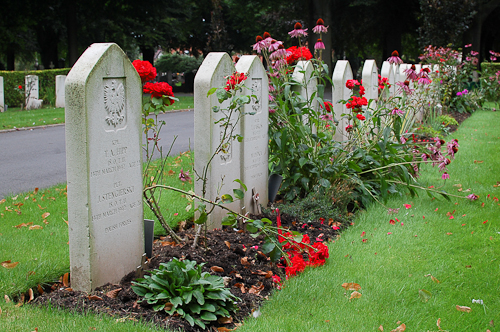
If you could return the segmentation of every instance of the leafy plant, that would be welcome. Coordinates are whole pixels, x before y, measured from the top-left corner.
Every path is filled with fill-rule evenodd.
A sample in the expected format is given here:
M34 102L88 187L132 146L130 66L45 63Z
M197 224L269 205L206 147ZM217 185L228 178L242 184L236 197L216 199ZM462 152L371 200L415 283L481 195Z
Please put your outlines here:
M194 323L205 330L206 325L220 317L229 317L231 312L238 310L235 304L240 299L235 296L225 287L222 277L211 275L207 272L202 272L203 263L198 265L195 261L186 260L180 261L176 258L167 263L161 263L159 269L152 270L150 274L133 282L132 288L135 293L144 298L138 301L152 305L155 311L165 310L170 315L177 313L193 327Z

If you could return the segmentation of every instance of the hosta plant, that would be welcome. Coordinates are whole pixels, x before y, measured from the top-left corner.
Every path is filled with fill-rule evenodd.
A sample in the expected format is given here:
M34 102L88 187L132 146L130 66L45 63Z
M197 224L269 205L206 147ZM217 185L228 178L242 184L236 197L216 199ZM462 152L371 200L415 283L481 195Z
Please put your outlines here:
M151 274L137 280L132 287L133 291L142 298L138 302L145 302L153 306L154 311L164 310L171 315L177 313L192 326L197 325L205 329L207 324L221 317L229 317L231 312L238 310L235 304L240 299L235 296L225 287L222 277L210 275L207 271L202 273L202 264L197 265L195 261L186 260L180 261L176 258L167 263L161 263L159 269L152 270Z

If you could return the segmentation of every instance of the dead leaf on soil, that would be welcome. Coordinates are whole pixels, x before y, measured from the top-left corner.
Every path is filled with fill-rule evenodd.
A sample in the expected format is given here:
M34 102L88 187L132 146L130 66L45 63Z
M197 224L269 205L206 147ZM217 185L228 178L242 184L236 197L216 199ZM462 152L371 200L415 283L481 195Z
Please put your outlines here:
M97 300L101 301L104 300L100 297L96 295L89 295L88 298L90 300Z
M350 297L349 300L356 298L360 298L362 295L362 294L356 291L355 291L353 292L352 292Z
M231 249L231 246L229 241L224 241L224 242L229 249Z
M361 286L359 284L355 283L343 283L342 286L344 288L347 290L352 290L356 291L361 289Z
M391 332L402 332L406 330L406 326L404 323L400 325L395 329L391 330Z
M43 288L39 285L38 284L37 289L39 294L42 295L44 292Z
M211 269L214 272L220 272L220 273L224 272L224 269L222 267L216 266L212 266Z
M232 286L238 288L239 288L242 293L246 293L246 286L245 288L244 283L236 283Z
M245 266L249 266L252 264L248 261L248 257L245 257L241 258L241 264Z
M260 293L264 288L264 284L262 282L258 282L256 285L252 285L248 292L250 294L260 295Z
M229 324L233 322L233 320L231 316L227 317L221 317L217 319L217 322L220 324Z
M23 294L21 294L18 304L16 304L16 307L20 307L24 304L25 300L25 295Z
M456 309L459 311L466 312L468 313L471 312L471 308L466 306L462 306L456 305Z
M117 288L119 289L115 289L110 291L106 293L106 297L107 296L110 298L115 298L119 295L117 294L123 289L121 288Z
M5 261L1 263L0 263L4 268L11 269L16 267L19 263L20 262L11 262L11 260L6 260L8 261Z

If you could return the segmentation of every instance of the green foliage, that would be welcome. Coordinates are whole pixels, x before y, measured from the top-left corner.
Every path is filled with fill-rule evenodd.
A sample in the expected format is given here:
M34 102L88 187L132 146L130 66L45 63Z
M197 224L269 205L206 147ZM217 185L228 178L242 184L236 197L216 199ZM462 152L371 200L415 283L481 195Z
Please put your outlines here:
M480 80L480 85L483 92L487 101L497 101L500 97L500 63L483 62L481 65L482 69Z
M0 71L0 76L4 77L4 89L5 103L11 107L17 107L24 103L24 93L19 93L17 87L21 84L24 92L25 84L25 75L37 75L39 79L39 95L41 99L44 99L44 103L52 104L55 99L54 94L51 89L55 89L55 75L67 75L71 68L65 68L63 69L38 70L34 71Z
M195 324L204 329L206 325L220 317L229 317L231 312L238 310L235 304L239 299L232 294L224 285L222 277L210 275L207 271L202 273L202 264L197 265L195 261L186 260L180 261L176 258L167 263L161 263L159 269L152 270L151 274L137 280L132 287L133 291L142 298L139 302L145 302L153 306L154 311L164 310L171 315L176 313L189 322L191 326Z
M159 72L167 72L184 73L193 71L198 69L203 61L203 57L198 57L198 58L191 56L179 54L172 54L168 53L168 54L163 55L155 62L155 66Z

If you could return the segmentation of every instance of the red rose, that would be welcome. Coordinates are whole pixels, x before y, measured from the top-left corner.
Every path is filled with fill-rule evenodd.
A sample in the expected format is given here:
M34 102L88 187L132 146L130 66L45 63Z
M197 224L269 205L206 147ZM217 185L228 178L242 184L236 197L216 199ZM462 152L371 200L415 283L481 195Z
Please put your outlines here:
M144 84L143 91L144 93L152 95L152 99L154 97L158 98L162 98L162 96L169 96L174 97L174 95L172 91L172 87L167 83L166 82L162 82L152 83L148 82ZM169 105L173 105L174 101L175 100L169 99L170 101Z
M346 83L346 87L349 89L353 89L355 85L360 85L360 84L357 80L351 79L352 80L347 80Z
M294 253L294 256L292 257L291 258L289 254L291 264L285 268L286 275L287 279L292 276L296 275L299 272L305 271L306 263L304 259L300 253Z
M244 73L240 73L236 72L234 74L229 77L226 83L226 87L224 88L227 92L228 91L232 89L235 89L236 85L240 84L243 81L247 79L247 78Z
M359 88L359 92L360 96L363 96L365 93L365 88L361 85Z
M325 103L324 101L324 106L325 110L329 113L331 113L333 109L333 106L331 102L326 101Z
M364 115L363 117L363 115L358 113L356 116L360 121L364 121L366 119Z
M152 66L152 64L148 61L134 60L132 63L135 68L139 74L141 78L142 83L155 79L157 75L156 68Z
M320 242L316 242L309 250L309 260L308 265L313 266L319 266L324 264L326 259L329 257L329 250L327 246Z
M22 89L22 85L19 85L18 88L19 89L21 90Z

